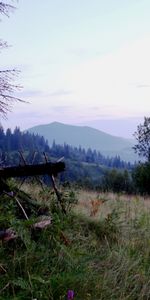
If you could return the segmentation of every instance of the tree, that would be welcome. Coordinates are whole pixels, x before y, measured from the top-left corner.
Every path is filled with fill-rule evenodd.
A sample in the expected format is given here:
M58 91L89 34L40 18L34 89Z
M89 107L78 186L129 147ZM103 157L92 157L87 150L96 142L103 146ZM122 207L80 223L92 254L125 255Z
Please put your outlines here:
M8 111L10 111L11 110L12 104L15 101L23 101L15 96L14 93L19 87L19 86L14 84L13 82L18 72L14 69L7 69L3 70L0 70L0 116L6 116ZM10 4L7 3L3 1L1 2L0 3L0 14L8 17L10 12L14 10L16 8ZM0 39L0 51L8 46L6 42ZM13 0L15 1L17 0Z
M133 171L132 174L133 181L137 192L142 194L146 194L150 195L150 162L145 162L147 163L142 163L138 165L137 166Z
M107 169L104 174L102 180L101 184L101 188L105 191L111 191L116 193L125 192L130 194L131 193L133 189L132 186L132 182L130 174L127 170L121 171L116 170L118 169L110 169L112 170Z
M134 134L135 137L138 143L133 147L133 148L138 155L144 157L149 163L150 161L150 117L144 117L144 122L145 123L138 125L137 130Z

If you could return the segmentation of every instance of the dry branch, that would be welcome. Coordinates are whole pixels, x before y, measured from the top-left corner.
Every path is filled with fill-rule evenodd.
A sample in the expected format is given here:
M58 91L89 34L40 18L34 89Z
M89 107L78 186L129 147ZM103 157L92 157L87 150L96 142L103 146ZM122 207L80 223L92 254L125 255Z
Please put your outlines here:
M8 167L1 169L0 170L0 178L5 179L13 177L13 178L18 177L23 177L32 176L43 175L47 174L48 175L52 175L56 176L59 173L65 170L65 163L63 162L58 162L54 163L48 162L50 163L41 164L31 165Z

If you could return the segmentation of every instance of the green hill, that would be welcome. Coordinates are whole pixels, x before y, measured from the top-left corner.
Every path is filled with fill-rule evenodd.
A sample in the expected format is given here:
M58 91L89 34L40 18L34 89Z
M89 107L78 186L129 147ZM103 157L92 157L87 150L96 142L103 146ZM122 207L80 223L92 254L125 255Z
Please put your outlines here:
M55 143L61 144L66 143L73 146L80 146L86 149L90 148L98 150L106 156L112 156L119 155L123 159L127 161L135 161L137 158L132 148L134 144L134 140L127 139L119 137L113 136L102 131L86 126L78 126L68 125L56 122L54 122L49 124L36 126L28 129L30 133L38 134L44 136L44 138L48 140L50 146L55 139Z

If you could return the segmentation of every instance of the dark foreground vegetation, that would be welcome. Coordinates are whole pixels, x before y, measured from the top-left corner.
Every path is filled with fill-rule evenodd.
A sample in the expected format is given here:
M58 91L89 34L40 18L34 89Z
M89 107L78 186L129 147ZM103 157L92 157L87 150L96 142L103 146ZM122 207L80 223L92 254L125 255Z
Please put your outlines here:
M150 216L149 207L149 200L147 199L145 203L137 197L133 199L127 198L123 201L119 196L114 195L112 200L110 195L102 194L97 194L97 199L101 200L103 213L102 215L91 214L92 210L91 202L85 201L84 205L89 205L89 215L79 213L83 199L82 191L80 191L80 200L77 205L78 193L75 195L71 189L61 187L61 190L67 211L65 216L57 206L57 200L52 190L45 188L44 192L36 185L31 184L24 187L24 191L20 191L14 198L8 194L0 195L0 208L1 212L0 223L0 228L12 228L17 234L17 238L9 241L1 241L0 254L0 299L26 300L30 299L45 300L49 299L54 300L67 299L67 294L68 290L73 290L75 295L74 299L80 300L113 299L131 299L133 300L150 299L150 289L149 276L150 272L149 259ZM43 211L52 218L52 223L46 228L35 232L32 228L32 224L40 218ZM16 197L20 201L26 212L30 218L26 220L16 202ZM10 182L9 184L12 190L16 190L16 184ZM35 200L32 203L30 197Z

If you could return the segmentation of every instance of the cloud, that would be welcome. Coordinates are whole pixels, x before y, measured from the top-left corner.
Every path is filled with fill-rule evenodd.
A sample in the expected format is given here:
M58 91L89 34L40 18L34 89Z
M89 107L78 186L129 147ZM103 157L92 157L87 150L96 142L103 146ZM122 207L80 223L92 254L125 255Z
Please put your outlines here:
M58 113L67 112L73 108L70 106L53 106L52 105L51 110Z
M139 88L150 88L150 85L148 84L137 84L136 87Z
M51 91L48 95L52 97L59 96L66 96L72 94L72 91L68 90L59 89L57 90L56 90L52 92Z
M150 50L150 37L148 36L126 45L115 52L102 56L97 57L94 59L89 59L88 61L79 63L75 66L73 66L71 71L66 74L66 83L70 89L74 91L74 95L72 95L71 100L72 104L76 105L80 103L81 107L99 107L103 114L109 114L117 117L143 115L150 111L150 89L148 89L150 62L149 56Z
M42 90L34 89L24 89L15 93L16 97L25 98L23 97L28 98L45 98L46 96L47 100L50 96L51 98L55 97L68 96L72 94L72 92L68 90L65 90L61 89L55 90L51 92L46 92Z
M35 89L31 90L33 89L29 90L31 89L27 90L23 89L22 91L15 93L17 97L23 98L26 97L24 98L28 97L26 98L35 97L46 96L46 94L41 90L37 90Z
M43 106L41 110L38 106L28 105L26 106L16 105L16 108L14 108L13 112L8 114L8 119L3 121L3 125L5 129L6 128L10 127L13 129L17 126L21 126L19 127L23 130L40 124L47 124L56 121L64 123L71 123L69 124L75 123L76 119L77 119L76 115L74 116L73 117L74 109L74 108L70 106L52 106L48 108L48 107Z
M14 105L13 109L14 113L9 116L9 123L16 123L25 128L38 124L49 123L55 121L65 122L73 124L88 120L107 118L118 118L138 116L144 116L150 113L150 79L149 75L150 65L149 55L150 51L150 37L147 37L126 46L113 53L102 56L101 55L83 62L79 62L65 69L60 76L59 80L55 80L55 75L53 82L49 76L47 81L43 80L45 85L41 85L40 78L38 86L41 88L36 89L33 81L29 86L30 88L24 89L17 96L29 99L30 105L18 103Z
M12 70L13 69L18 70L22 72L30 72L32 70L31 65L27 64L11 64L7 65L6 63L2 61L1 63L1 67L4 69Z
M69 53L70 54L74 56L78 57L82 59L91 59L91 58L99 56L101 53L100 51L96 51L95 49L84 48L83 46L83 48L79 48L73 49L70 50Z

